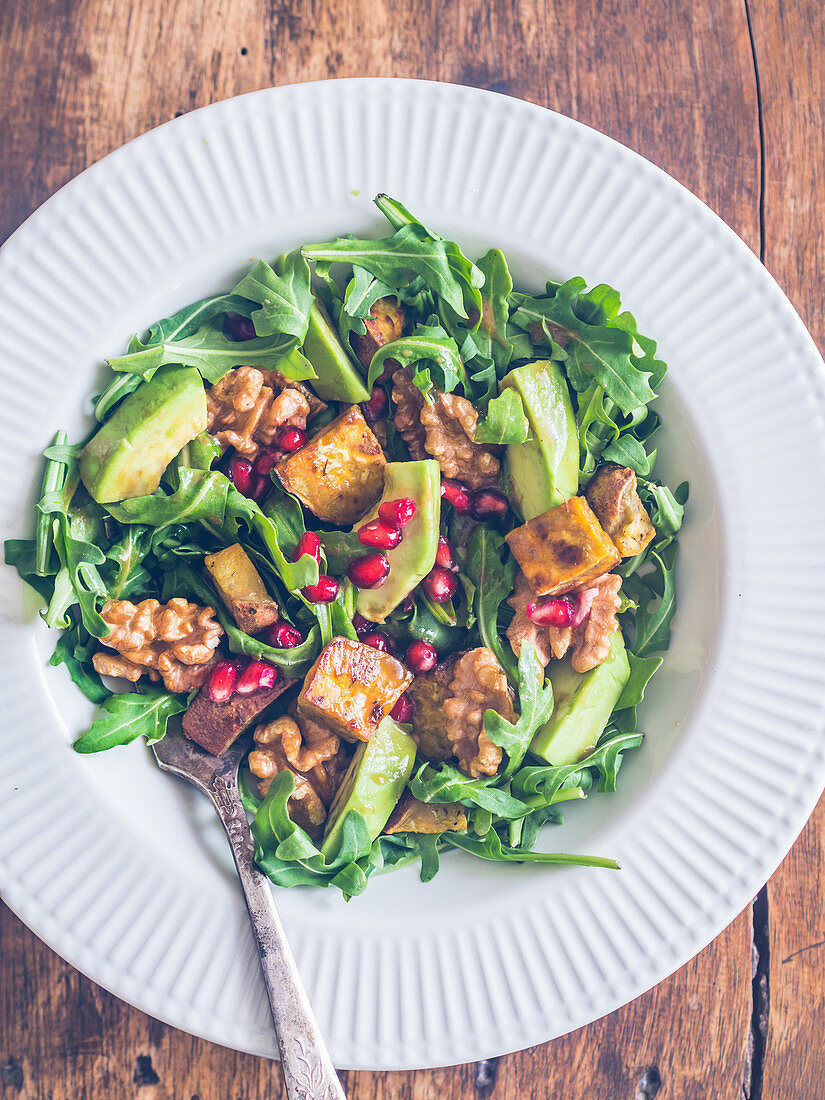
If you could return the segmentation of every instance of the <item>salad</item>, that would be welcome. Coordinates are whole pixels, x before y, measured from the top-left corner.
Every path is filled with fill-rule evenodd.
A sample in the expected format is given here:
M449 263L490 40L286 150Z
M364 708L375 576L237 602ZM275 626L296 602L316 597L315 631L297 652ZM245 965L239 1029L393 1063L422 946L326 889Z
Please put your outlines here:
M515 290L503 252L493 248L475 262L385 194L377 196L391 233L377 240L348 236L298 249L270 264L261 260L229 292L198 301L132 338L126 353L109 359L110 380L94 401L95 426L84 443L70 444L62 431L47 450L33 538L6 542L6 560L44 600L43 619L59 633L53 657L100 712L73 745L82 754L164 737L172 716L202 749L219 755L248 730L253 734L240 781L261 868L280 885L332 885L356 896L375 872L419 859L422 880L432 879L444 851L460 849L485 860L619 866L608 858L534 850L544 825L562 823L561 804L615 789L622 756L642 743L635 712L668 644L675 603L674 568L687 485L672 491L653 477L658 416L650 407L666 369L612 288L573 278L534 295Z

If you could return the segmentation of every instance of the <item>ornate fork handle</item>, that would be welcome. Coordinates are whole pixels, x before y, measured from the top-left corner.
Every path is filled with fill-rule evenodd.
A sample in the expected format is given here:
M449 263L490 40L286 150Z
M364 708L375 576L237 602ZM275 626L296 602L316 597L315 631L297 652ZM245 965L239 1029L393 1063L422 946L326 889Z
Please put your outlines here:
M235 784L216 774L209 785L209 793L227 833L244 893L260 958L277 1037L289 1100L347 1100L327 1051L286 938L274 901L270 883L254 862L252 838Z

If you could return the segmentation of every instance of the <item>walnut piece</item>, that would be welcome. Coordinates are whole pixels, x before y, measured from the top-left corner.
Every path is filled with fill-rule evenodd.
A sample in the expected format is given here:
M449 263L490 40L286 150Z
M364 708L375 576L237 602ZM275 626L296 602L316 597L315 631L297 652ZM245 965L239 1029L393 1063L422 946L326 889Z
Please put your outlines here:
M173 598L165 605L154 599L147 599L136 605L126 600L110 600L102 607L101 616L110 628L109 636L100 640L103 645L118 652L118 657L103 650L93 656L93 666L100 674L125 677L135 683L145 673L152 681L162 679L168 690L177 693L187 693L202 686L216 661L215 651L223 630L215 618L215 608L196 605L181 598Z
M515 589L508 601L516 613L506 633L514 653L519 656L522 644L526 639L533 643L542 667L546 667L552 657L561 660L569 651L573 670L581 673L589 671L602 663L608 657L610 637L618 627L617 611L620 605L619 593L623 579L615 574L606 574L585 586L595 592L588 617L577 627L558 627L533 623L526 614L526 603L536 600L530 586L521 571L516 576ZM572 598L579 593L570 593Z
M348 764L348 755L337 735L310 721L283 715L273 721L259 726L254 733L255 748L248 755L249 769L258 780L259 795L265 796L274 777L284 770L292 771L296 787L287 804L290 815L294 821L312 835L318 835Z
M471 402L456 394L439 393L433 406L426 403L420 390L415 386L406 370L398 370L393 375L392 398L396 405L394 420L395 426L404 439L414 460L426 458L428 454L438 460L443 476L458 479L473 490L496 484L500 472L500 462L490 447L472 441L479 416Z
M502 750L491 742L483 728L484 712L490 708L512 722L514 715L513 703L505 675L492 652L487 647L480 647L467 652L458 659L449 689L450 696L444 703L447 737L453 746L460 770L472 778L494 775L501 763Z
M655 529L637 491L637 475L632 469L609 463L601 467L588 484L585 495L592 509L604 530L610 537L623 557L631 557L640 553L655 536Z
M308 419L325 407L306 387L288 379L280 371L264 371L248 366L241 366L230 371L207 391L207 428L225 448L231 446L240 454L251 459L256 457L261 447L272 445L279 429L287 425L304 429Z
M432 762L444 762L453 756L453 747L446 735L446 717L444 711L444 704L449 695L449 686L452 679L457 657L451 656L427 673L416 676L408 688L407 693L415 705L412 721L412 736L416 743L419 757Z

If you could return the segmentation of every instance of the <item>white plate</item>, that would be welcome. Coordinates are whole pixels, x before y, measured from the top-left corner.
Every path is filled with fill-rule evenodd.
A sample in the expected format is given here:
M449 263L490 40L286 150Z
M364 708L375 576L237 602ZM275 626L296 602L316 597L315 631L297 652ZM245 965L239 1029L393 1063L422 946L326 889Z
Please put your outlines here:
M340 233L384 229L369 199L384 189L475 254L493 244L507 252L520 284L539 287L548 273L614 284L671 367L662 398L661 473L673 482L689 477L692 493L679 570L680 605L672 649L641 713L648 740L624 765L618 795L593 796L543 839L548 850L578 850L620 857L623 871L491 865L454 853L433 883L422 887L412 867L372 881L366 895L347 904L331 892L292 889L277 898L313 1002L337 1065L372 1069L435 1066L513 1051L578 1028L643 992L692 956L739 912L780 861L810 813L825 782L825 590L821 569L825 539L824 385L821 359L790 304L747 248L700 202L654 166L593 130L532 105L483 91L415 81L351 80L266 90L205 108L142 136L85 172L44 205L0 252L1 519L5 535L28 533L39 453L60 425L80 435L103 358L152 320L231 283L251 258ZM50 946L96 981L152 1015L213 1041L269 1056L275 1049L257 963L227 851L204 801L155 769L141 745L86 759L68 748L89 714L64 671L46 667L52 641L14 574L3 569L0 668L4 728L0 763L0 888L6 901Z

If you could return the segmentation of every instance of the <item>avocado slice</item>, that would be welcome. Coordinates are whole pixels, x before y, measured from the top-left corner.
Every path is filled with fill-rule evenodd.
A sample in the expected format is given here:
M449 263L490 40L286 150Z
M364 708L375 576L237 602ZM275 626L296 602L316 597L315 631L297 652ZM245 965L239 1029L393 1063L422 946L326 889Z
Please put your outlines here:
M380 834L405 788L415 763L416 745L412 737L390 718L385 717L370 741L359 744L328 814L321 850L326 859L334 859L340 847L343 823L349 812L355 811L363 815L372 841Z
M317 377L312 380L312 388L321 399L357 403L369 400L370 394L360 373L346 352L322 304L316 300L311 309L306 337L303 346L303 352L313 367Z
M433 568L438 544L440 516L440 469L437 460L427 460L387 463L384 469L384 486L382 499L371 512L355 525L354 531L377 516L380 503L405 498L412 498L416 504L416 513L412 521L404 528L403 539L397 548L386 552L390 562L390 571L383 585L376 589L361 589L358 594L356 608L361 615L372 622L381 623Z
M82 450L80 458L80 476L91 496L100 504L153 494L157 490L166 467L184 446L205 430L207 419L206 401L203 383L197 368L170 364L158 369L152 378L125 399Z
M577 673L572 670L567 659L552 662L548 672L554 690L554 712L549 722L536 733L530 747L530 753L553 765L574 764L592 752L630 676L630 668L622 634L619 628L611 637L609 654L603 663L587 673Z
M538 360L514 369L505 376L501 383L502 388L511 386L520 394L530 427L530 436L525 443L508 445L506 455L508 494L515 502L525 521L532 519L577 494L578 486L579 451L577 429L567 384L559 366L550 360Z

